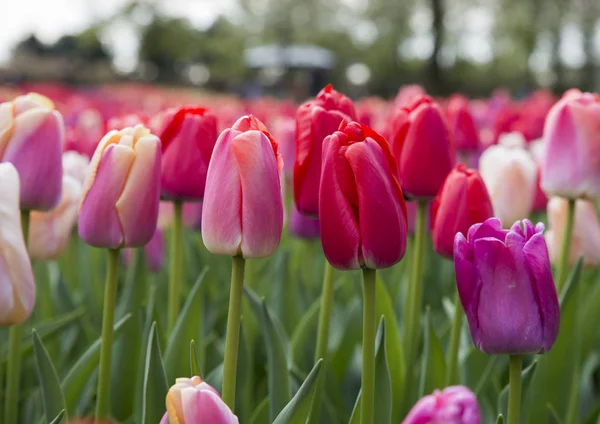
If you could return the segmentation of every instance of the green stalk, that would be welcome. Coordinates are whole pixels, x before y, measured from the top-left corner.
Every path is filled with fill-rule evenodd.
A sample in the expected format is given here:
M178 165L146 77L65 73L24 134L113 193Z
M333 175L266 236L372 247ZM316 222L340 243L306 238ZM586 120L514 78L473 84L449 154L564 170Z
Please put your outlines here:
M232 258L232 272L227 327L226 341L224 359L222 394L222 399L229 407L233 412L235 409L235 398L237 363L238 355L242 300L244 276L245 260L243 257L238 255Z
M20 382L21 352L21 335L22 331L21 324L10 326L9 333L9 348L7 361L7 365L5 401L5 423L18 423L18 418L19 388ZM24 241L26 246L28 245L30 214L30 210L21 210L21 224Z
M318 422L319 418L322 400L322 393L325 380L325 370L327 362L327 352L329 337L330 322L333 300L333 294L334 290L333 283L333 268L327 260L325 263L322 291L320 302L320 307L315 355L315 364L319 359L323 358L322 368L319 376L313 397L313 403L308 422L314 424Z
M118 282L118 278L119 249L108 249L107 273L106 276L102 324L100 360L97 390L96 409L96 421L104 420L109 418L109 396L110 378L111 362L113 339L113 330Z
M182 261L183 257L182 252L182 202L178 200L173 201L174 211L173 224L171 230L170 257L169 260L169 285L168 308L168 332L170 333L176 322L179 312L180 303L181 281Z
M509 395L507 424L520 424L521 393L521 382L522 360L522 356L518 355L510 355L509 374Z
M416 360L417 347L419 342L419 337L421 333L420 324L421 309L423 286L423 260L425 243L426 227L427 201L419 199L416 220L415 237L414 248L411 254L412 263L409 286L407 292L405 308L407 312L404 330L406 341L406 355L405 357L407 368L403 393L407 396L410 388L414 386L413 381L413 375L411 370Z
M570 247L574 222L575 208L575 199L568 199L568 204L567 217L563 237L560 256L560 261L558 267L557 291L560 293L566 281L569 271Z
M463 319L463 311L459 296L457 291L456 295L454 317L451 332L448 359L448 364L446 376L446 386L450 386L458 383L458 353L460 344L461 330Z
M362 383L361 414L360 419L361 424L373 424L374 420L375 388L375 348L377 324L376 319L376 273L375 269L363 268L363 294L364 298L363 313L363 330L362 353Z

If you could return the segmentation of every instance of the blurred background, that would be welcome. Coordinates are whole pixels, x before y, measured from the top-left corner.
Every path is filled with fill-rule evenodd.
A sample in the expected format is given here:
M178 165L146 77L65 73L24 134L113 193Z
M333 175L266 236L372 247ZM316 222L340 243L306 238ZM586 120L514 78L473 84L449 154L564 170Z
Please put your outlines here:
M571 86L598 92L600 83L600 0L191 0L16 0L0 18L0 84L42 81L56 81L77 85L132 81L179 87L194 87L202 91L235 93L247 98L265 95L289 96L299 100L314 94L328 82L353 97L374 95L391 98L402 84L420 83L433 95L446 95L459 91L472 96L488 96L496 87L506 87L515 97L521 97L540 87L559 92Z

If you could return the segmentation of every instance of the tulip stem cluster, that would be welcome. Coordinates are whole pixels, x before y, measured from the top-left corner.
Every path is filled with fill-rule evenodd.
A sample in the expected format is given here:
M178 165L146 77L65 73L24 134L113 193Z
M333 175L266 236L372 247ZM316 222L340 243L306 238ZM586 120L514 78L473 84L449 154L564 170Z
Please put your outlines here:
M313 398L313 405L311 409L311 414L309 423L317 423L319 420L319 416L322 398L322 393L325 377L324 378L327 355L327 351L329 338L329 332L334 290L333 279L333 268L326 260L324 271L322 291L320 302L320 307L317 338L315 353L315 363L322 358L323 360L323 365L315 391Z
M362 385L361 424L372 424L374 420L375 380L375 347L377 326L376 313L376 273L375 269L363 268L363 295L364 299L363 310L363 334L362 357Z
M235 407L235 400L236 380L237 364L241 318L241 312L245 264L245 260L240 254L232 257L232 272L228 314L226 340L223 367L222 399L229 407L233 411Z
M181 273L182 267L182 218L183 213L182 208L183 205L181 201L173 201L174 211L173 222L171 232L171 239L169 269L169 285L168 308L168 327L169 333L173 329L179 312L180 300Z
M96 408L96 421L109 418L109 392L110 382L111 360L113 337L113 329L118 282L118 272L120 249L108 249L107 273L106 276L103 313L102 326L100 360L97 391Z
M461 305L459 296L457 291L456 295L454 315L451 331L446 377L446 386L450 386L458 383L457 371L458 369L458 354L460 345L461 331L463 320L463 309Z
M576 199L568 199L568 205L566 222L563 237L561 248L559 267L558 271L557 288L558 293L560 293L566 281L569 271L570 248L574 222Z
M519 424L520 420L521 394L521 382L522 360L522 355L510 355L509 366L509 395L507 424Z
M21 325L12 325L9 330L9 348L7 365L5 403L5 423L10 423L17 422L18 412L17 408L19 396L20 370L21 364ZM23 237L27 244L29 234L30 214L29 210L21 209L21 224Z

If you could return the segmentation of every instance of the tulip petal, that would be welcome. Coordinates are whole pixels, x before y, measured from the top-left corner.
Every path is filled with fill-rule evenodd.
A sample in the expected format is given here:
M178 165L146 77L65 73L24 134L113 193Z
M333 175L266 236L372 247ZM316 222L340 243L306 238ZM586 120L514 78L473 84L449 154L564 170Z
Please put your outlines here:
M226 129L219 137L215 145L213 155L209 165L202 212L202 237L205 245L211 253L233 256L239 254L242 240L242 196L240 175L235 157L231 148L231 140L241 132Z
M158 208L160 196L160 179L161 159L160 140L154 136L147 136L139 139L134 147L135 156L120 196L115 205L124 234L124 244L129 247L142 247L150 241L155 232L158 215Z
M475 267L471 261L473 256L472 247L467 241L462 233L457 233L455 238L454 255L454 259L457 289L460 299L468 319L473 340L476 345L479 340L479 325L477 311L481 286L481 281L478 275Z
M398 262L404 255L406 249L407 229L407 222L406 212L402 207L401 189L380 146L370 138L366 138L364 142L356 143L349 146L345 153L348 162L353 171L358 195L358 214L364 266L375 269L388 267Z
M132 148L118 144L110 144L103 153L94 179L90 181L91 187L83 199L80 210L79 225L79 235L88 245L101 247L119 248L123 243L124 239L123 228L119 219L119 215L115 206L124 188L131 167L135 159L135 154Z
M186 423L202 423L200 422L219 424L238 424L238 419L216 393L209 390L200 390L195 393L197 401L195 408L190 408L193 410L195 409L197 413L196 420L189 420L186 413Z
M259 258L268 256L274 252L280 242L283 224L283 204L278 166L270 141L261 131L249 130L235 137L231 142L231 148L239 171L242 196L241 214L242 218L242 235L241 248L244 258Z

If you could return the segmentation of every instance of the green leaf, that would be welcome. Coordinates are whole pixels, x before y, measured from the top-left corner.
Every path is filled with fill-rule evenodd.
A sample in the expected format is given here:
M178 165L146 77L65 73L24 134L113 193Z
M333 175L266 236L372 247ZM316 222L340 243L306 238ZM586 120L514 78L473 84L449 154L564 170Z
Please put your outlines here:
M291 399L291 387L288 360L286 348L287 343L283 334L279 327L274 322L273 317L266 304L264 299L261 300L251 289L245 288L245 292L249 300L254 313L261 323L261 329L265 342L267 354L267 369L269 393L269 421L272 422Z
M67 374L62 381L61 385L64 395L66 403L66 409L74 412L80 395L83 391L86 384L98 365L100 353L101 340L99 337L80 357ZM116 323L113 328L115 340L120 336L123 327L131 317L129 313Z
M391 422L397 423L401 421L401 409L403 397L403 384L405 371L404 368L404 360L399 328L394 310L394 304L384 284L377 278L376 299L377 305L376 310L377 316L385 316L386 338L385 345L387 360L391 382L392 404L392 417Z
M521 374L522 394L526 393L532 379L535 370L538 364L538 360L534 359L530 365L523 370ZM506 385L500 394L498 400L498 409L500 414L506 415L508 410L509 385Z
M35 329L32 334L34 353L38 377L40 384L41 396L46 423L51 423L55 417L65 411L65 400L57 373L48 354L39 337Z
M425 315L423 346L423 352L421 366L421 372L419 386L419 398L430 393L435 389L442 389L445 385L446 366L444 353L431 322L431 316L430 309L427 307Z
M551 404L547 404L548 415L549 419L549 423L554 424L562 424L562 421L558 415L558 414Z
M351 416L349 422L349 424L360 424L361 401L361 392L360 390L355 401Z
M273 423L274 424L305 424L307 418L311 409L313 397L316 386L322 366L322 358L315 365L295 395L277 417Z
M165 401L169 388L167 379L164 368L157 336L156 323L153 323L151 328L146 351L143 391L143 403L142 424L155 424L160 422L165 412Z
M268 422L269 406L269 397L267 396L262 400L256 408L252 415L250 419L250 424L263 424Z
M66 412L65 410L62 410L51 422L50 424L59 424L64 416L65 416Z
M577 260L575 266L572 270L559 296L559 301L561 309L566 302L572 295L575 289L581 280L582 273L583 269L583 257L580 256Z
M190 372L191 376L198 376L202 377L199 371L198 359L196 351L195 342L194 338L190 342Z
M314 350L314 341L310 339L311 335L316 334L315 329L317 325L320 306L320 297L318 297L309 307L305 313L303 314L295 328L291 338L291 349L293 357L297 359L306 356L312 359L311 355L307 353L308 346L311 346L311 350Z
M504 421L503 416L502 414L499 414L496 421L496 424L503 424Z
M186 364L189 358L189 345L190 341L200 334L200 325L202 308L198 307L202 301L202 283L207 272L205 267L198 277L193 287L186 300L182 310L179 314L177 320L169 338L164 358L167 376L170 380L174 380L175 378L185 376L188 370Z

